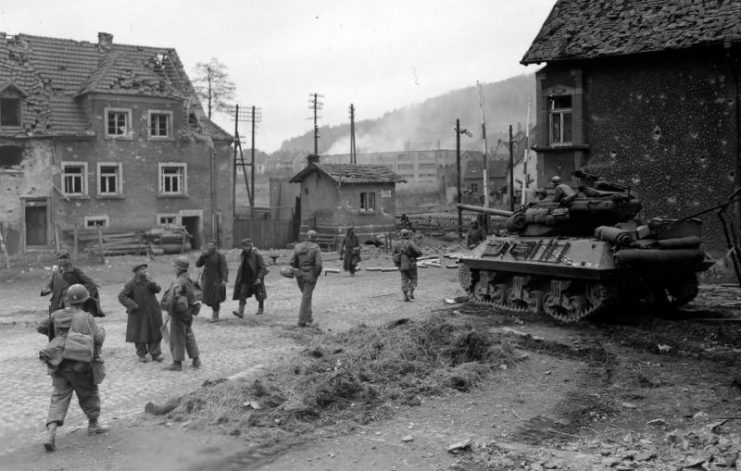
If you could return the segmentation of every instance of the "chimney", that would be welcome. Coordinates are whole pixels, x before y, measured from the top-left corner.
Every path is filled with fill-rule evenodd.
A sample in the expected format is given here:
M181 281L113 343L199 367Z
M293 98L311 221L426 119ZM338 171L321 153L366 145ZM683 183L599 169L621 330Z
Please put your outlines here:
M313 163L319 163L319 156L317 155L311 154L307 156L308 165L310 165Z
M99 49L104 50L110 50L113 42L113 35L109 33L99 32L98 35L98 45Z

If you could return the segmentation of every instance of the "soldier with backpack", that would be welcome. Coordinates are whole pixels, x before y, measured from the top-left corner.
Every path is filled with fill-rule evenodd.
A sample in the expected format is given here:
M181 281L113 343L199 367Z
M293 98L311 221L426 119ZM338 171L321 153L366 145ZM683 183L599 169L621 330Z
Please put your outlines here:
M163 369L170 371L181 371L186 352L192 360L192 367L197 368L201 367L200 352L192 328L193 318L200 311L200 305L195 298L194 284L188 273L190 262L186 256L177 256L173 263L173 268L177 277L161 299L162 307L168 312L170 327L170 347L173 363Z

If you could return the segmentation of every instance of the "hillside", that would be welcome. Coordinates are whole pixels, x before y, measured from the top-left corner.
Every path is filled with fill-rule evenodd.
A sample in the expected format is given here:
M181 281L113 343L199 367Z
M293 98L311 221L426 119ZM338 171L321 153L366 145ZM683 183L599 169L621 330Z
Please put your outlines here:
M481 124L478 86L460 89L391 111L376 119L356 122L356 145L358 153L393 151L408 149L423 150L440 147L451 149L455 147L455 135L453 131L456 119L460 119L461 126L473 132L473 138L463 138L461 144L463 150L477 150L481 148L480 134ZM499 82L483 84L485 103L487 131L490 146L495 146L497 139L505 139L510 124L517 130L518 123L524 127L527 119L528 100L534 96L535 86L534 73L510 78ZM319 154L334 154L349 153L350 122L336 126L324 126L320 128ZM309 133L284 141L278 153L310 153L313 149L313 134ZM531 112L531 125L535 122L534 97Z

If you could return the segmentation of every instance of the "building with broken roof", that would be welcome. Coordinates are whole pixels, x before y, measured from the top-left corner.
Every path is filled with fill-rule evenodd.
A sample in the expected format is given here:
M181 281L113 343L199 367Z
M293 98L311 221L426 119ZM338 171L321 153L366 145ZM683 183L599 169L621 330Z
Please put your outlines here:
M569 181L572 169L583 167L630 187L640 194L646 217L679 217L715 205L739 186L741 115L739 104L741 84L741 2L717 0L683 0L668 2L656 0L558 0L521 62L525 64L546 63L536 75L538 124L542 127L537 137L538 181L541 186L556 174ZM721 226L710 213L705 216L705 234L711 248L725 248Z
M342 236L349 227L355 227L357 236L363 241L373 240L379 235L384 235L395 230L395 212L396 184L407 181L384 165L326 164L313 160L289 181L300 184L300 201L301 233L313 228L322 235Z
M54 248L66 243L65 236L75 229L101 226L113 229L141 229L168 223L183 224L194 237L193 245L197 247L203 239L217 237L222 245L231 246L233 169L231 155L231 136L207 119L175 49L115 44L111 34L99 33L96 43L18 34L13 37L0 32L0 193L0 223L11 253L25 250Z

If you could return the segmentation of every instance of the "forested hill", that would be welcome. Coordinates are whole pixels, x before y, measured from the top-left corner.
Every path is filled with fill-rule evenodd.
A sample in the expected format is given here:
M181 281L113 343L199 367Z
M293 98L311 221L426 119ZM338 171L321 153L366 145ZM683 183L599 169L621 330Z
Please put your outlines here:
M460 118L461 128L466 128L474 134L472 138L462 137L461 144L463 150L481 148L481 118L478 86L473 86L457 90L388 112L378 119L355 122L357 152L384 152L402 150L424 150L438 148L455 149L455 120ZM497 140L506 138L510 124L516 132L519 124L524 129L527 117L529 99L533 96L531 108L531 125L535 124L535 105L534 101L535 83L534 73L507 79L499 82L483 84L487 133L490 147L496 145ZM320 127L319 154L349 154L350 128L349 122L342 125ZM278 153L310 153L313 149L313 135L311 131L303 135L284 141Z

